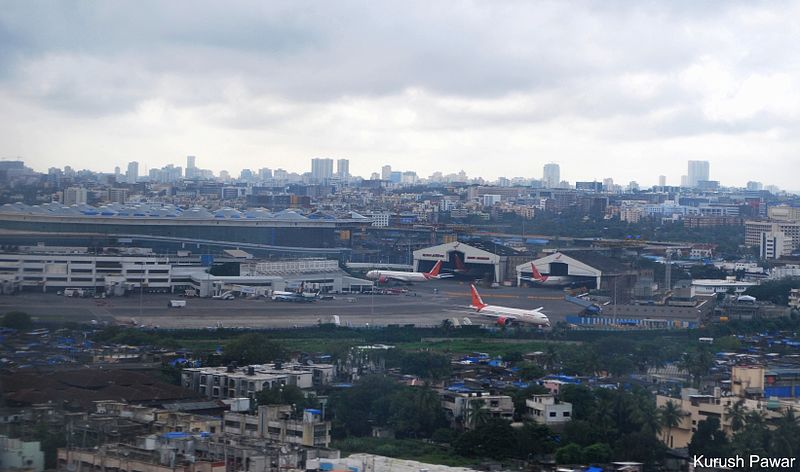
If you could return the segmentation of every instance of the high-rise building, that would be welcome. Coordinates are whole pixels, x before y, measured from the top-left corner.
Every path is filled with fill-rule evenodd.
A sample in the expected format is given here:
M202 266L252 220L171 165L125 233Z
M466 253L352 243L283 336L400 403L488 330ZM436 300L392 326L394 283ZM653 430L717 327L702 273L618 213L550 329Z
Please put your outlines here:
M260 168L258 172L258 176L259 180L263 181L270 180L272 179L273 175L272 169L268 168Z
M392 169L391 165L384 165L381 169L381 180L385 180L387 181L391 179Z
M709 161L698 161L692 160L688 161L687 184L688 187L693 188L697 187L699 181L709 181Z
M135 184L138 179L138 171L139 165L137 161L133 161L128 163L126 177L126 182L130 184Z
M662 175L660 175L658 179L659 185L661 187L665 187L666 185L666 176Z
M124 188L112 188L108 190L108 198L109 202L122 204L126 203L128 194L128 190Z
M544 166L543 173L543 178L544 184L546 188L557 188L560 183L560 168L558 164L554 163L549 163Z
M748 181L746 185L746 189L749 191L759 191L763 190L763 185L761 182L755 181Z
M64 196L63 203L66 205L79 205L86 204L88 196L87 189L79 187L70 187L64 190Z
M337 176L341 179L345 179L350 176L349 169L349 159L337 159Z
M333 159L327 158L313 158L311 162L311 178L317 181L323 181L333 177Z
M187 156L187 162L186 166L187 170L196 168L196 156L192 155L188 155L190 156Z

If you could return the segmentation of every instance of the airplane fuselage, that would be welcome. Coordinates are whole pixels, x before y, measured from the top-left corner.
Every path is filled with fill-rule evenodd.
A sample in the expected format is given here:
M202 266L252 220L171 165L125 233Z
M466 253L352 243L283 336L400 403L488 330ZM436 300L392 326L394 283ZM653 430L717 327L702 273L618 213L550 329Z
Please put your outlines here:
M371 280L394 280L404 282L425 282L434 278L425 273L419 272L388 271L388 270L374 270L367 272L366 277Z
M480 308L473 305L471 309L484 316L497 319L507 319L516 322L545 326L549 326L550 322L548 317L542 313L538 311L491 305L486 305Z

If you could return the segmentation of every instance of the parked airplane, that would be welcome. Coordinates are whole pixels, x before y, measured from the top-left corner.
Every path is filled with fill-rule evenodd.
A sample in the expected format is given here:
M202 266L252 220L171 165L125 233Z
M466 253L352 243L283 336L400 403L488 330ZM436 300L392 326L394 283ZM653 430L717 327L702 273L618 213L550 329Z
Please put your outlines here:
M312 302L316 301L316 296L308 296L304 293L281 291L273 291L271 298L273 301L290 302Z
M393 280L406 283L417 282L425 282L434 279L439 279L453 276L450 274L440 274L442 262L438 260L430 272L406 272L402 271L372 270L366 273L366 278L383 283Z
M571 276L550 276L552 275L545 276L541 274L533 263L531 263L532 277L523 276L520 280L525 280L546 287L564 287L573 285L575 281L575 278Z
M477 290L474 285L470 285L471 289L472 299L471 307L478 313L487 317L494 318L499 326L508 326L518 323L522 323L548 327L550 326L550 322L547 316L541 312L542 307L532 310L521 309L509 307L490 305L484 303Z

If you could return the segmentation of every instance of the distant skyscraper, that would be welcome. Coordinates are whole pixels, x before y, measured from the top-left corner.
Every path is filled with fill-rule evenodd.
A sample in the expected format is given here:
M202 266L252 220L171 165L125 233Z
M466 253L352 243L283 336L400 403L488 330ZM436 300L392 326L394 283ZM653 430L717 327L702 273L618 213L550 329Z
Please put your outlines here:
M311 164L311 177L317 181L321 181L332 178L333 174L333 159L327 158L313 158Z
M666 176L662 175L660 175L658 180L660 188L661 187L665 187L666 185Z
M196 157L192 155L187 156L185 174L185 178L190 179L195 178L199 176L198 170L196 166Z
M698 186L699 181L709 181L709 161L700 161L690 160L688 162L687 183L688 187L694 188Z
M557 188L560 183L560 168L558 164L554 163L549 163L544 166L543 173L543 178L544 184L546 188Z
M349 169L349 159L337 159L337 175L340 179L344 179L350 176Z
M264 181L272 179L273 173L271 169L269 168L263 168L259 169L258 174L259 180Z
M121 170L119 166L116 166L114 170L114 174L117 181L119 181L121 176Z
M387 181L391 179L392 169L393 168L389 165L384 165L381 169L381 180L385 180Z
M87 189L78 187L70 187L64 190L64 197L63 201L65 205L79 205L86 204L88 195L87 193Z
M133 161L128 163L126 178L127 183L131 184L135 184L138 179L138 171L139 165L137 161Z

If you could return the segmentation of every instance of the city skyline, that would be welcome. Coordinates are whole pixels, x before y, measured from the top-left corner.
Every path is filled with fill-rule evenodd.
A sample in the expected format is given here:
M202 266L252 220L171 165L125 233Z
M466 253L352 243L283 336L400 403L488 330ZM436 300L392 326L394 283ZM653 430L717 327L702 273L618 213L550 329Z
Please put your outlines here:
M226 180L256 179L265 180L272 179L274 170L288 175L307 176L313 180L320 181L334 178L341 179L359 178L365 180L378 179L390 181L392 173L403 174L414 174L415 178L424 181L460 181L455 176L465 176L464 181L482 180L488 184L514 184L512 180L521 179L531 182L536 181L553 188L567 184L572 187L579 183L592 182L615 185L624 187L633 184L643 188L656 187L674 187L697 188L699 182L707 181L722 187L756 189L771 187L790 193L800 193L789 189L782 189L768 182L749 180L743 185L738 186L716 180L710 172L710 163L706 161L686 161L687 171L678 178L679 182L671 182L663 175L657 175L654 183L650 184L645 181L633 180L626 183L611 176L599 177L572 181L560 178L560 165L556 161L544 164L538 176L502 175L492 180L480 175L469 175L461 169L457 172L437 170L427 176L418 173L413 169L404 169L392 168L392 164L385 164L367 175L354 175L349 172L350 160L345 158L311 158L310 165L305 170L293 168L288 169L267 167L213 170L196 166L197 158L194 154L185 157L187 164L185 168L171 163L150 168L145 167L142 173L138 172L139 161L127 162L127 171L123 173L120 166L115 166L114 172L105 172L94 169L73 169L70 165L63 168L72 171L83 170L116 175L120 182L134 183L139 179L150 180L154 178L152 171L169 171L170 180L201 178L212 178ZM320 173L320 165L325 169ZM46 173L50 169L40 171Z
M184 3L123 5L18 2L0 12L0 24L7 39L0 48L0 103L7 112L0 127L1 157L23 159L33 168L109 166L135 161L148 169L193 152L212 170L254 167L282 167L320 155L349 158L351 175L369 176L381 162L427 175L437 170L463 171L492 180L502 176L538 176L545 162L559 161L565 181L582 181L612 173L618 182L638 181L649 186L661 175L678 185L687 160L710 160L718 180L742 187L751 179L791 189L795 184L785 169L800 166L796 131L799 124L797 58L784 45L798 43L798 32L789 25L800 4L729 2L712 6L656 2L578 6L557 2L538 4L462 4L457 7L385 3L380 5L291 3L227 5L192 3L193 17L187 18Z

